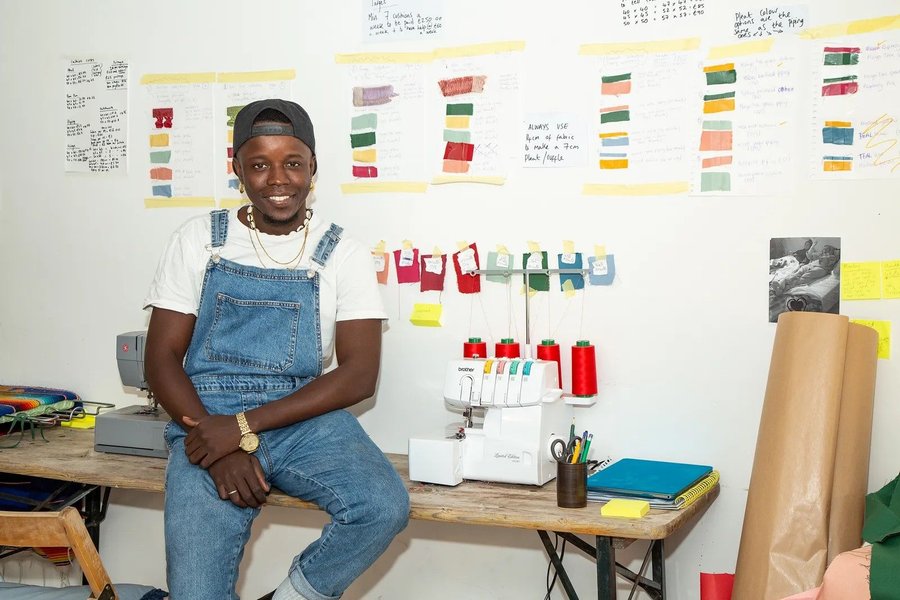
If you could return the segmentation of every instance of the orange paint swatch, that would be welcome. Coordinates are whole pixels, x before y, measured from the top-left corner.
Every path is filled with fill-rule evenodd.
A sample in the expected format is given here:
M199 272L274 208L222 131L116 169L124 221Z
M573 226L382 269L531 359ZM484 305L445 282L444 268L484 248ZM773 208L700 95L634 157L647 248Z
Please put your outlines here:
M828 172L837 171L852 171L852 162L846 161L824 161L824 171Z
M722 99L704 102L703 112L707 114L720 112L733 111L735 110L735 100L732 98L725 98L727 99Z
M710 130L704 130L701 135L700 150L705 151L725 151L732 150L733 134L731 131Z
M600 169L608 170L609 169L628 169L628 159L605 159L599 161L599 165Z
M733 156L718 156L720 157L715 157L703 159L702 164L702 168L710 168L719 166L724 165L728 165L732 164L733 160Z
M723 64L715 65L704 67L704 72L706 73L733 70L735 67L734 63Z
M452 160L448 159L443 161L443 172L448 173L468 173L470 162L463 160Z
M154 180L173 180L173 173L172 169L163 167L159 167L150 169L150 178Z

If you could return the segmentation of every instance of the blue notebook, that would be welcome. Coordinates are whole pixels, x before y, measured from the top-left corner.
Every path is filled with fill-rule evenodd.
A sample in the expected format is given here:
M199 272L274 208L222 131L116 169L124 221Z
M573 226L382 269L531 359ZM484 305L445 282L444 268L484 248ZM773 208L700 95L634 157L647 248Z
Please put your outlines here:
M587 491L609 493L630 496L656 498L671 500L711 472L711 466L626 458L624 458L589 476L587 483Z

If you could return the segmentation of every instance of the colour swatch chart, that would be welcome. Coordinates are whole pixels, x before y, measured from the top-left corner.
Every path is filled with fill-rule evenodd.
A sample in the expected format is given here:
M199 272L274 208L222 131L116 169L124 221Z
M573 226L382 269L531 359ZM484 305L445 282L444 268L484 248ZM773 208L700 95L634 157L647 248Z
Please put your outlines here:
M343 124L346 134L341 144L346 159L342 161L342 191L346 193L397 192L424 193L427 188L424 123L425 107L425 74L433 58L431 53L338 54L335 61L343 67L343 86L340 98L344 107Z
M835 26L806 32L813 40L810 45L812 105L810 168L814 177L834 179L875 179L900 178L900 28L900 20L894 19L892 28L869 32L865 29L872 21L845 24L841 28L845 31L863 31L859 34L835 36Z
M293 69L271 71L218 73L215 91L215 126L218 137L216 161L216 190L220 207L231 207L241 204L243 200L239 188L239 181L232 168L232 147L234 118L242 107L256 100L271 98L291 99L292 82L296 76Z
M196 206L214 206L214 165L221 167L221 161L214 161L214 99L215 73L183 73L179 74L150 74L142 76L143 99L139 108L140 122L146 124L146 137L138 148L147 173L145 208Z
M770 38L710 49L703 64L704 88L700 131L695 139L699 140L699 169L695 169L694 193L754 195L776 193L792 189L797 166L794 162L799 153L795 151L800 115L796 50L790 48L796 41Z
M593 152L589 162L590 180L596 184L623 184L626 188L613 188L618 193L637 193L646 186L652 186L660 193L683 193L687 191L695 153L692 135L697 123L697 103L701 93L702 78L698 73L700 41L697 37L656 42L615 44L594 44L582 46L579 53L586 57L589 71L585 78L592 87L593 108L589 123Z
M426 149L436 172L431 183L473 182L478 183L503 184L510 166L521 161L519 136L521 124L520 61L525 42L502 42L437 50L429 94L434 100L429 101L431 138L440 141Z
M66 142L66 164L64 169L68 172L123 173L127 171L127 146L128 64L125 60L102 60L95 58L75 58L67 61L65 70Z

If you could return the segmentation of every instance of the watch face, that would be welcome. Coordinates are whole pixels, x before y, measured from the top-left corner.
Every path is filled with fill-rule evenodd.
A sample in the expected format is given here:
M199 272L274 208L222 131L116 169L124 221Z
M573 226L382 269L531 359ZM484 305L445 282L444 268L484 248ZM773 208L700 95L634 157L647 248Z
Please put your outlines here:
M251 453L256 451L258 447L259 443L259 439L257 435L253 433L247 433L242 436L239 444L240 448L246 452Z

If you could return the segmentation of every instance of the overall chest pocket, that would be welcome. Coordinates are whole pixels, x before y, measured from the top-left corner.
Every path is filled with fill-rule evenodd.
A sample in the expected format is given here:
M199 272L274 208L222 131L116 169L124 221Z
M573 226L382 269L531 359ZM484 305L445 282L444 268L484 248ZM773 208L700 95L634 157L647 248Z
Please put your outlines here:
M281 373L290 368L294 363L302 304L298 302L238 299L219 292L216 296L215 316L205 344L207 359L211 361L224 362L274 373Z

